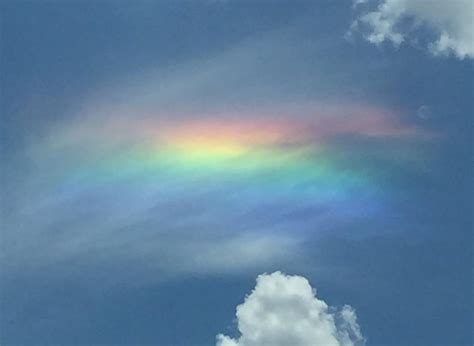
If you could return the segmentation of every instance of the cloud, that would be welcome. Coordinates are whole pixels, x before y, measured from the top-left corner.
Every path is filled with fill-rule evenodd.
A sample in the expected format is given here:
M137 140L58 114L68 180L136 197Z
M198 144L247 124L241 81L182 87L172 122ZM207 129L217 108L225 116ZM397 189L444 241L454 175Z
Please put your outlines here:
M324 301L317 298L315 289L311 287L307 279L301 276L289 276L278 271L271 274L258 275L256 287L246 299L244 303L238 306L236 316L241 337L235 339L221 334L217 335L217 346L263 346L267 345L278 346L315 346L319 345L330 346L344 346L363 345L365 340L361 333L354 309L347 305L338 311L328 306Z
M72 99L63 101L70 106L60 117L46 118L39 123L39 113L32 113L22 129L29 136L10 156L12 161L7 163L9 195L2 239L4 245L0 261L12 276L20 273L18 266L68 274L67 263L81 263L80 275L95 275L99 267L121 282L127 282L194 274L228 274L252 271L256 273L306 263L307 252L299 244L364 217L383 213L386 205L379 192L384 187L368 175L365 167L379 176L370 158L380 157L389 160L410 155L389 154L405 149L397 143L417 135L417 129L400 119L399 114L382 107L355 101L340 94L341 84L324 53L313 67L307 58L325 47L302 48L302 44L276 34L268 37L249 39L206 57L190 57L171 66L148 67L92 87L90 91L77 105ZM248 160L219 159L220 148L245 150ZM369 137L380 144L367 149L365 142ZM181 155L167 155L167 148L178 148ZM60 111L31 105L30 109L48 109L46 113L55 114ZM203 133L210 134L208 143L202 141ZM128 268L114 274L112 267ZM307 88L315 93L309 97L304 97ZM276 155L261 155L271 148ZM199 142L202 149L192 148ZM185 137L193 132L201 135Z
M461 59L474 57L474 8L472 0L431 1L423 0L383 0L378 2L378 7L371 11L364 10L352 24L351 31L361 31L368 41L377 45L386 41L391 42L397 47L405 42L416 43L423 41L423 29L428 29L430 39L425 45L434 56L453 54Z

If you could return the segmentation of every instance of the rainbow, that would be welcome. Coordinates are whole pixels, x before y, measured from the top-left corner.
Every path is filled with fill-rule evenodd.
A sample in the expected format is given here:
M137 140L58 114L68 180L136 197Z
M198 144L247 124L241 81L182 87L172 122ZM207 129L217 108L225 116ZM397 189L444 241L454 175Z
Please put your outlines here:
M195 116L191 118L165 118L161 116L137 117L131 122L131 117L116 117L98 124L96 120L65 128L44 147L48 167L57 167L53 186L57 194L70 197L87 196L88 204L104 200L97 197L106 194L108 199L118 199L147 208L154 200L165 201L172 197L193 199L203 191L211 191L220 198L256 208L262 204L276 202L290 207L329 206L335 207L363 205L382 206L386 197L384 182L377 177L377 170L364 164L360 148L351 144L341 146L338 139L346 137L369 138L383 142L392 137L400 142L421 136L417 129L400 124L395 116L381 112L352 110L351 116L335 114L299 117L295 116L275 117L252 115L220 117L212 116ZM401 146L394 149L398 153L408 150ZM206 199L210 209L216 207Z

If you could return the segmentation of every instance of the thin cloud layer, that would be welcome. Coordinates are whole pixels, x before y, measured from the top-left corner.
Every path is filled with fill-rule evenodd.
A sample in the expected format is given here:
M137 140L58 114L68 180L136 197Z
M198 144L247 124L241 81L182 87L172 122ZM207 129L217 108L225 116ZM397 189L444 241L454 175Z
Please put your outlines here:
M315 346L319 345L330 346L352 346L365 344L365 340L361 333L354 309L347 305L339 311L329 307L326 302L317 298L315 289L311 287L307 279L301 276L289 276L278 271L271 274L258 275L256 287L246 299L244 303L238 306L236 315L240 337L234 338L221 334L217 335L217 346L262 346L266 345L279 346Z
M331 229L342 223L350 223L359 218L384 214L390 189L383 177L383 167L372 165L372 160L409 161L413 151L407 144L424 136L415 127L399 122L391 112L368 107L360 110L348 107L330 111L329 107L323 112L308 108L305 115L296 116L289 112L278 117L265 116L270 110L257 113L239 112L239 117L210 112L201 116L192 115L171 117L157 113L144 117L117 110L113 119L98 116L94 119L86 117L54 128L44 139L26 150L32 169L19 196L28 196L21 208L10 215L9 228L5 235L5 242L10 245L4 254L6 263L22 262L35 267L42 264L46 267L70 261L87 262L91 267L120 262L125 266L141 267L144 263L158 272L172 275L192 273L225 273L253 270L275 269L283 263L295 262L305 252L296 250L299 243ZM385 148L380 154L367 147L363 141L372 141ZM40 244L50 250L46 253L31 251Z
M471 0L434 1L420 0L385 0L378 2L377 8L368 10L368 1L357 1L354 7L363 9L358 18L352 25L352 31L361 31L366 39L370 42L378 45L384 42L390 42L397 47L406 42L417 45L421 44L426 46L433 55L446 55L453 54L461 59L474 57L474 6ZM427 29L428 33L423 31Z
M271 270L304 263L305 251L299 244L370 216L376 218L390 212L393 187L387 176L395 174L392 167L403 167L402 174L408 169L418 172L423 166L425 133L411 122L404 120L400 112L375 104L345 98L331 87L337 84L328 76L317 74L320 86L314 88L333 94L327 101L300 98L300 73L281 75L285 82L279 83L273 77L279 65L296 67L285 54L274 54L276 47L286 47L286 41L273 37L246 43L205 59L192 59L172 67L152 69L119 83L105 83L58 119L42 123L34 138L18 149L9 179L14 202L5 218L4 250L0 258L11 275L17 275L16 267L67 271L67 263L74 262L94 272L99 267L110 273L112 267L127 267L115 279L129 282L128 272L140 277L143 266L161 275L142 275L143 280L195 273L214 274ZM279 85L292 97L292 102L280 100ZM259 76L256 83L248 83L247 76ZM48 248L47 252L35 251L38 247ZM262 63L271 58L274 64ZM256 103L249 102L251 93ZM269 57L262 60L259 53Z

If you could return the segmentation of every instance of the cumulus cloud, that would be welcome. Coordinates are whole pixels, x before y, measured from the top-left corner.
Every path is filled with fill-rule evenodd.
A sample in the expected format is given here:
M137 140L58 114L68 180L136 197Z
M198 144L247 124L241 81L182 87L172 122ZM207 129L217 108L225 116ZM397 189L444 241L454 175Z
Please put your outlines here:
M421 32L426 29L430 32L427 47L433 55L444 55L453 54L462 59L474 57L474 2L470 0L452 0L448 1L428 0L380 0L376 8L369 9L365 6L356 6L363 11L351 27L351 31L361 31L369 42L377 44L387 41L393 43L396 47L405 42L423 42Z
M217 335L217 346L263 346L267 345L278 346L315 346L319 345L330 346L348 346L363 345L365 341L358 325L354 309L347 305L339 311L328 306L324 301L317 298L315 289L312 288L307 279L301 276L289 276L278 271L271 274L258 275L256 287L246 299L244 303L238 306L236 316L241 337L233 338L221 334Z

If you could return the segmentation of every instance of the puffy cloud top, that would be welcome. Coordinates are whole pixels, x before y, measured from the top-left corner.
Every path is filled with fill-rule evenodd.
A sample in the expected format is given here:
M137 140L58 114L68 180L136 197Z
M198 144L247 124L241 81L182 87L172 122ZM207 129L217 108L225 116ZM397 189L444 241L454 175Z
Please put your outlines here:
M363 12L353 24L352 29L362 29L367 40L375 44L379 44L385 41L390 41L396 46L406 41L417 42L418 38L415 33L422 27L428 28L435 33L435 38L428 43L428 49L435 55L445 55L453 53L461 59L474 57L474 0L452 0L448 1L430 0L382 0L374 11ZM365 7L365 1L357 1L355 7Z
M360 331L355 312L350 306L346 305L339 311L329 307L324 301L317 298L315 289L311 287L307 279L300 276L289 276L277 271L271 274L258 275L256 287L246 299L244 303L238 306L236 315L241 336L235 339L221 334L217 335L217 346L263 346L267 345L278 346L315 346L319 345L330 346L346 346L363 345L365 341Z

